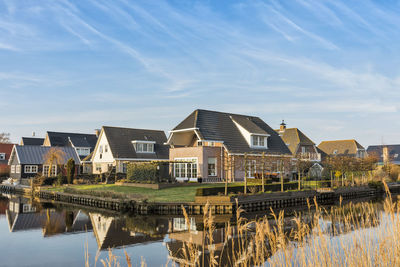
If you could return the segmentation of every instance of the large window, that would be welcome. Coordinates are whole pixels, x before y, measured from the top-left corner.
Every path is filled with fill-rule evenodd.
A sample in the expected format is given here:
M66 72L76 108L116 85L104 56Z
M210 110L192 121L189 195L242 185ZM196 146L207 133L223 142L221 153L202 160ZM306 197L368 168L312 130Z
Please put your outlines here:
M37 173L38 171L38 166L36 165L25 165L24 168L24 172L27 173Z
M209 157L208 160L208 176L215 176L217 175L216 164L217 161L215 157Z
M5 155L5 153L0 153L0 160L5 160L6 153Z
M51 166L47 165L44 165L43 168L43 174L44 176L48 176L52 177L56 176L57 172L57 166L55 165L52 166L52 169L50 175L49 174L49 167Z
M252 138L252 145L255 147L266 147L265 142L265 136L253 135Z
M138 141L134 141L132 142L136 152L139 153L153 153L154 151L154 144L155 142Z
M11 170L10 171L11 173L15 173L16 167L16 165L11 165Z
M197 178L197 158L176 158L175 161L179 161L181 162L174 163L174 169L175 177L178 178Z
M17 174L21 173L21 165L16 165L16 172Z

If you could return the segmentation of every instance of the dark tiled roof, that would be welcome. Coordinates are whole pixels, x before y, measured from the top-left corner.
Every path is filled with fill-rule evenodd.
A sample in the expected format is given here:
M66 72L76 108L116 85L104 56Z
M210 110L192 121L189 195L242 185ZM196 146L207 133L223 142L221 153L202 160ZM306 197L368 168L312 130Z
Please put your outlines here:
M232 153L261 153L263 152L275 154L291 154L290 151L276 132L268 125L264 121L257 117L235 114L204 110L195 110L195 111L176 127L173 129L176 130L191 128L198 128L198 130L204 140L208 140L223 141L227 149ZM232 119L232 118L244 128L249 130L250 132L255 131L258 133L266 133L270 135L268 138L268 149L257 149L251 148Z
M43 145L44 139L44 138L27 137L22 137L22 140L21 145Z
M318 148L325 152L325 153L329 155L333 155L335 150L337 150L337 155L354 155L357 153L357 149L364 149L356 140L352 139L350 140L343 140L325 141L321 142L318 146Z
M69 133L58 132L47 132L47 133L51 146L67 146L71 143L76 147L90 147L92 152L97 142L97 136L94 134Z
M397 145L372 145L367 148L367 153L370 155L376 156L380 158L380 162L383 162L383 148L386 147L388 148L389 158L392 162L399 163L400 163L400 146L399 144Z
M20 164L33 164L38 165L43 164L45 155L46 155L51 148L52 147L36 146L25 146L15 145L16 152L20 161ZM72 147L60 147L57 149L59 149L65 153L65 162L61 163L64 164L69 160L67 159L73 158L77 165L80 161L75 149Z
M303 133L297 128L287 128L282 134L281 132L281 137L285 143L286 144L287 144L290 150L293 154L296 153L296 148L297 150L298 145L314 145L316 144L312 141ZM280 130L274 130L279 133Z
M114 158L132 158L155 159L169 159L169 147L163 144L167 141L164 131L156 130L138 129L128 128L114 127L104 126L103 129L106 136L112 153ZM142 141L154 141L154 153L136 153L132 143L133 140Z

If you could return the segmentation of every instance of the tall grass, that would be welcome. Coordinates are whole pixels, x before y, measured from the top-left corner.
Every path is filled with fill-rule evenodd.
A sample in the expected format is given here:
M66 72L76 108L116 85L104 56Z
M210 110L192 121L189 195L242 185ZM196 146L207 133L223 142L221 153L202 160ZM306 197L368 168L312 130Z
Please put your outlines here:
M175 255L171 255L180 266L315 266L400 266L400 201L393 201L388 189L387 196L382 207L372 203L363 203L340 205L328 208L321 207L314 201L314 207L305 212L300 212L290 219L284 217L284 211L276 212L270 211L270 216L250 221L245 220L241 215L242 210L238 208L235 226L227 223L224 232L224 238L220 244L216 244L214 238L216 229L210 205L204 206L203 224L204 222L202 245L195 244L191 238L182 242L182 249ZM184 212L189 234L191 232L189 216ZM126 259L130 267L132 263L127 254ZM107 261L102 261L104 266L110 266ZM113 259L112 251L108 258Z

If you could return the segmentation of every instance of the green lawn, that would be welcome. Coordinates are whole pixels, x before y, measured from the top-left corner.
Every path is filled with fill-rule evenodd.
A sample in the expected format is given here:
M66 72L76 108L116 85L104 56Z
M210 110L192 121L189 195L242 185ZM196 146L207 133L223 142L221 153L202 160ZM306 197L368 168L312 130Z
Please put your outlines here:
M224 187L224 184L203 184L188 186L182 186L176 187L157 190L153 189L134 187L129 186L113 185L72 185L68 187L83 191L89 191L108 192L121 193L129 195L133 198L140 200L146 200L150 202L190 202L194 201L197 188L208 187ZM66 187L56 187L50 188L47 190L63 192Z

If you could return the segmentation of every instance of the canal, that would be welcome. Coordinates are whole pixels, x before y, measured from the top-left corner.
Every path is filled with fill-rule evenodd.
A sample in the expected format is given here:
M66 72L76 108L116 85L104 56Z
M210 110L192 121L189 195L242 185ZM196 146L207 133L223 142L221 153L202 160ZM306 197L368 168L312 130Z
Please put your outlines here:
M189 242L195 244L197 249L203 247L205 231L202 216L189 217L190 225L188 225L183 217L153 216L143 217L75 207L66 205L56 205L49 203L36 203L27 198L15 195L0 194L0 250L3 254L0 258L0 266L14 267L27 266L85 266L85 251L89 256L90 266L104 266L100 261L109 259L108 251L111 247L113 253L118 259L121 266L126 266L125 252L129 255L134 266L139 266L143 259L148 266L171 266L185 263L182 246ZM225 228L228 221L234 226L236 219L227 215L214 217L213 250L220 262L230 265L228 258L235 249L234 243L231 248L224 250L225 243ZM382 211L382 200L373 199L364 199L373 203L376 209ZM250 220L262 217L269 212L243 215ZM293 220L289 216L284 219L290 226ZM265 256L265 262L270 257L277 257L271 254ZM378 222L372 229L380 227ZM204 249L202 255L209 254ZM287 213L294 213L299 211L287 211ZM355 227L352 231L361 231ZM352 234L344 231L343 235ZM202 260L208 264L207 258ZM248 228L251 233L251 223ZM285 231L291 231L289 226ZM371 231L370 227L364 231Z

